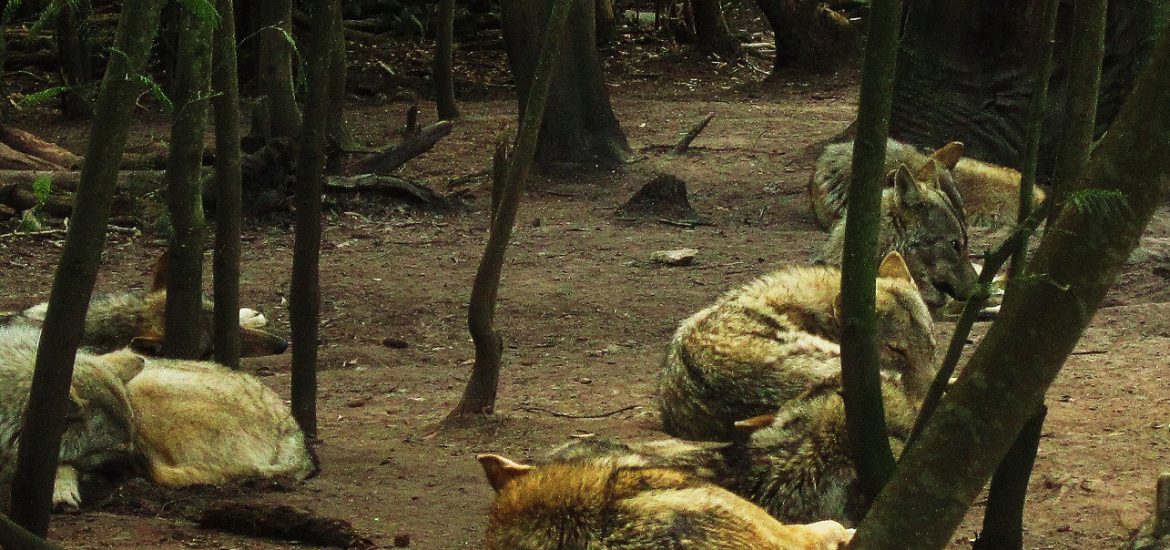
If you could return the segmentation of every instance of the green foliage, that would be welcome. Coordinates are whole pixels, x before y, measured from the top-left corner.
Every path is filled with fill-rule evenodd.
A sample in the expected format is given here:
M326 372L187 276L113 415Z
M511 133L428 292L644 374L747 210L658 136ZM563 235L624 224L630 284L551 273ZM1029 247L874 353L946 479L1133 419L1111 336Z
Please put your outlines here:
M190 11L204 23L210 26L212 30L217 29L221 22L221 17L211 0L179 0L182 7Z
M16 103L17 109L30 109L71 91L71 87L67 86L55 86L26 95Z
M1130 206L1123 193L1119 190L1090 188L1080 190L1070 193L1066 202L1079 214L1086 217L1095 217L1109 220L1113 220L1118 218L1132 216Z
M163 104L167 111L173 113L175 108L173 101L167 95L159 84L149 74L143 74L138 76L138 78L156 100Z
M39 208L46 203L51 193L52 183L51 177L48 175L40 175L32 184L33 192L37 200L37 208Z

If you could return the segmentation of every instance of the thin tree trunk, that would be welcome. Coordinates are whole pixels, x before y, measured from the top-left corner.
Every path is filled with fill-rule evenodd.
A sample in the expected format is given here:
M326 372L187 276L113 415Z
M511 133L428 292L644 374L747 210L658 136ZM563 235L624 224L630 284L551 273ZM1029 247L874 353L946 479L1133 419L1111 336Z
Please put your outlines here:
M453 49L453 27L455 0L439 0L438 25L436 31L436 41L432 72L436 90L436 100L439 119L454 120L459 118L460 114L454 97L452 67Z
M842 328L841 341L842 385L851 453L863 491L869 501L876 496L893 469L895 463L887 432L881 389L877 348L877 320L875 306L875 288L878 271L878 227L880 220L881 188L901 12L901 0L875 0L871 7L867 47L858 108L858 121L846 218L844 254L842 261Z
M1039 410L1028 422L1018 436L994 474L989 489L989 496L982 529L972 548L976 550L1021 550L1023 546L1023 516L1028 485L1032 471L1047 409L1042 405Z
M341 171L339 152L355 148L355 144L346 122L344 105L346 94L347 68L346 61L346 41L340 3L335 8L335 15L331 29L329 80L329 108L327 116L327 127L329 163L329 172L338 175Z
M92 115L92 92L89 87L92 82L92 44L89 20L92 10L89 0L77 0L76 4L68 2L63 3L57 18L57 38L63 84L71 89L61 96L62 111L65 116L72 119L87 118Z
M27 531L3 515L0 515L0 547L9 550L63 550L62 548L45 540Z
M1035 411L1125 263L1165 193L1162 184L1170 174L1165 158L1170 154L1170 141L1162 138L1170 129L1170 102L1164 101L1164 92L1170 85L1170 34L1162 35L1127 101L1094 152L1084 177L1067 190L1093 189L1097 195L1114 193L1122 198L1110 208L1084 210L1065 208L1042 240L1027 270L1044 276L1013 279L1015 299L1005 302L998 321L990 328L961 375L924 429L917 443L905 451L893 477L872 506L851 544L851 550L943 548L1024 424Z
M214 277L214 358L216 362L238 370L240 362L239 317L240 241L242 209L240 151L240 118L235 24L234 17L227 15L234 13L233 0L216 0L217 11L224 15L219 29L214 33L212 74L213 88L217 95L213 99L216 135L216 227L213 263Z
M258 54L258 85L261 94L268 98L272 124L273 137L294 137L298 135L301 122L301 115L295 98L292 62L292 0L266 0L259 3L260 24Z
M200 175L210 93L211 51L211 24L183 4L179 4L179 44L174 97L176 109L172 127L166 174L167 180L167 200L171 229L163 354L172 357L196 359L202 355L204 343L201 323L203 250L205 237L205 226Z
M1057 161L1053 176L1053 198L1050 203L1049 219L1054 221L1064 202L1064 189L1083 174L1088 162L1095 129L1102 65L1104 57L1107 15L1107 0L1076 0L1074 9L1072 26L1075 38L1070 47L1070 58L1080 60L1068 67L1067 99L1064 110L1068 113L1057 156Z
M292 413L302 430L310 439L317 436L316 393L317 383L316 378L320 305L319 260L321 237L321 202L326 156L327 127L332 28L338 3L334 0L315 0L310 4L313 15L307 54L307 88L305 122L301 132L294 201L296 211L294 253L289 299L290 323L292 338Z
M44 537L48 527L53 485L74 361L105 238L104 232L122 152L124 148L132 111L143 84L136 76L143 73L158 23L161 0L124 0L115 43L120 55L111 55L96 106L95 118L75 202L87 206L74 212L55 275L37 356L25 424L36 429L27 429L21 435L15 475L12 485L12 502L22 504L13 508L11 519L34 534Z
M560 50L565 40L564 35L574 0L556 0L551 7L537 63L533 73L526 106L505 182L500 191L493 190L493 206L498 202L498 211L493 213L491 229L486 247L474 280L468 312L468 324L476 349L476 356L471 375L460 402L450 414L449 419L465 415L493 413L496 398L502 351L502 339L493 326L494 313L501 269L517 211L522 188L535 155L552 83L554 62L560 58ZM498 148L494 167L501 165Z

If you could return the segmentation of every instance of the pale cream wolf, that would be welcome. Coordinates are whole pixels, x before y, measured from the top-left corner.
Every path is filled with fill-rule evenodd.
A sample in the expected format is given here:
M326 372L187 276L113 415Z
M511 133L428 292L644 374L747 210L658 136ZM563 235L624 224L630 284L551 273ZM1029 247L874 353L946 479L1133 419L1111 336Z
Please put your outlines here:
M668 348L659 380L659 405L665 431L680 438L729 441L735 421L771 412L812 386L840 372L840 270L819 266L792 268L767 275L723 296L715 303L682 322ZM933 321L900 255L892 252L881 262L877 286L878 339L881 367L890 377L902 379L910 393L921 394L932 380L934 350Z
M167 266L166 253L156 263L151 286L146 293L120 293L94 297L88 308L81 346L99 353L111 352L130 346L139 351L157 354L161 349L164 337L166 302L166 278ZM284 353L288 346L287 341L261 329L263 318L251 310L243 309L240 316L240 334L241 356L249 357ZM213 302L204 296L201 313L200 340L204 357L209 357L212 351L213 319ZM47 303L42 303L27 309L21 314L10 319L9 323L41 326L47 311Z
M490 483L498 493L491 508L485 550L657 550L661 548L707 550L836 550L845 548L854 533L834 521L823 521L806 525L784 525L758 507L681 469L628 467L596 461L570 461L533 467L519 464L497 455L478 455Z
M281 398L255 377L208 362L146 358L144 369L126 385L128 401L136 414L135 450L143 459L149 478L160 485L178 487L206 484L214 485L243 480L285 476L301 480L316 472L316 464L308 449L302 432ZM108 355L111 361L135 362L143 360L128 350Z
M66 416L66 425L62 438L53 500L55 505L79 506L81 498L78 484L80 475L103 467L111 462L128 463L133 461L133 446L136 424L126 390L126 383L144 367L141 359L107 361L105 356L97 356L79 350L76 357ZM0 327L0 485L10 482L13 477L21 434L34 370L40 331L31 327Z
M904 164L914 171L920 170L933 158L953 177L954 186L963 205L969 222L978 225L996 226L1013 223L1016 218L1019 198L1020 173L1013 169L962 157L965 148L961 142L951 142L931 154L924 153L914 146L890 139L886 142L885 170L889 172ZM822 228L830 228L844 215L851 170L853 142L829 144L818 160L807 187L814 216ZM1033 206L1039 205L1045 197L1043 189L1035 188L1033 192Z
M968 238L962 209L954 206L957 200L943 192L951 185L937 183L950 177L933 159L914 175L904 165L889 174L890 185L882 192L882 199L878 251L879 257L894 250L902 254L927 306L933 311L945 306L948 296L964 302L974 290L978 277L968 257ZM839 265L843 254L845 223L844 217L834 227L821 253L821 260L832 265Z

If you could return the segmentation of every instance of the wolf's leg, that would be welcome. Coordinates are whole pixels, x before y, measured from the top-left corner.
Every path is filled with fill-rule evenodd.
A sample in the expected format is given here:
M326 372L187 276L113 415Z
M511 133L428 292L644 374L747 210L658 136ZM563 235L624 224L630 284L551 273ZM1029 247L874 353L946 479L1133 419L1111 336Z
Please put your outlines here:
M81 498L78 481L79 477L77 470L71 465L67 464L63 464L58 467L54 484L53 501L54 508L73 507L75 508L80 506Z

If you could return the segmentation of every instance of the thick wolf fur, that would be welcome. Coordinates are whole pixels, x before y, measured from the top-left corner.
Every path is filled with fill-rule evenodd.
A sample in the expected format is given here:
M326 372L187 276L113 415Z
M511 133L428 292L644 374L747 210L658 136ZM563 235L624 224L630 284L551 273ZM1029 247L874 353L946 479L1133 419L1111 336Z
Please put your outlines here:
M964 205L969 222L976 225L997 226L1014 222L1017 211L1021 174L1013 169L968 158L960 158L964 148L961 142L952 142L932 154L926 153L911 145L890 139L886 144L885 171L891 171L904 164L916 172L932 159L943 160L943 166L953 177L954 185ZM814 216L819 224L826 229L831 227L844 215L851 170L853 142L829 144L819 158L808 184L808 191ZM1033 205L1038 205L1046 196L1042 189L1036 188L1033 192Z
M143 368L142 360L107 361L106 356L97 356L79 350L76 357L67 413L65 430L62 437L54 502L58 504L79 505L78 473L85 473L112 462L132 462L136 423L125 387L127 381ZM17 326L0 328L0 485L12 480L34 370L40 331L32 327Z
M675 436L703 440L729 440L734 433L733 422L773 411L811 386L840 372L840 270L828 266L793 268L767 275L723 296L718 301L682 322L670 344L659 380L659 405L665 431ZM934 339L932 319L900 256L893 252L882 263L876 287L879 353L883 372L902 379L911 393L923 393L933 376Z
M204 484L215 485L242 480L286 476L301 480L316 472L315 462L307 448L303 434L282 399L255 377L207 362L146 358L144 369L126 385L127 398L137 417L137 428L134 440L136 451L143 457L150 480L161 485L179 487ZM142 360L128 350L105 356L126 361Z
M887 176L890 184L882 193L881 219L879 223L878 250L879 257L893 251L901 252L927 305L934 311L946 305L948 296L961 301L966 300L974 290L978 277L968 257L968 239L963 211L957 198L945 191L951 185L939 182L951 176L933 159L915 175L903 164ZM843 217L833 228L821 254L821 260L832 265L839 265L844 251L845 221Z
M663 548L684 549L837 550L845 547L854 533L832 520L805 525L784 525L750 502L677 468L627 467L601 461L573 461L532 467L518 464L496 455L478 456L497 495L491 510L485 545L486 550L647 550Z

